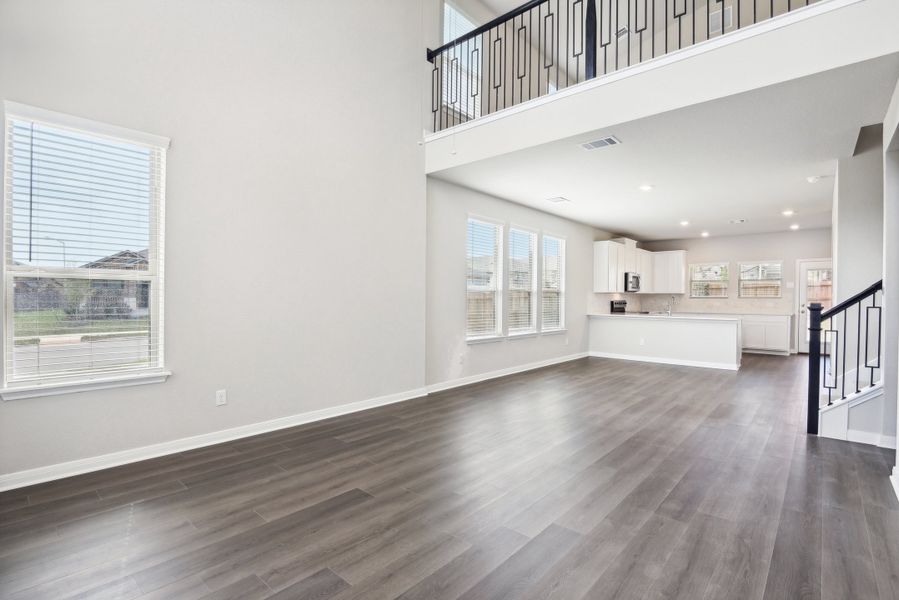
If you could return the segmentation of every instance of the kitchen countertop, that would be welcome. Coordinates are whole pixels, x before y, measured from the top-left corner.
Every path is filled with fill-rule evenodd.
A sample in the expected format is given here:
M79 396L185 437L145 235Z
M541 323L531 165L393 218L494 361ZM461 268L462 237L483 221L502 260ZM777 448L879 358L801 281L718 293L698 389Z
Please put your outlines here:
M596 318L635 319L666 320L693 320L716 321L739 322L740 316L716 315L711 315L695 313L672 313L670 316L666 314L626 313L588 313L587 317Z

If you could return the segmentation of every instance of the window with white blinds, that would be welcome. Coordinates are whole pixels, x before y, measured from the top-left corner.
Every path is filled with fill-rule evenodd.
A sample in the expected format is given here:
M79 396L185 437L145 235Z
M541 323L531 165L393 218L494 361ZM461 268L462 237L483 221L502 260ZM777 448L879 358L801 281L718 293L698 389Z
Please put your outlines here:
M729 262L722 263L690 264L690 298L727 298L729 283Z
M548 331L564 329L565 325L565 253L565 240L550 236L542 236L542 292L541 331Z
M95 380L118 374L163 370L163 223L164 179L167 140L18 105L6 108L4 212L5 216L4 275L4 388L37 384Z
M509 256L508 292L509 299L508 330L510 334L518 334L536 331L535 301L537 294L535 260L537 237L536 233L510 227L508 248Z
M467 335L469 339L502 335L502 266L503 230L502 225L469 218L467 225Z
M782 262L756 262L740 263L739 296L743 298L780 298L782 294L782 283L783 275Z

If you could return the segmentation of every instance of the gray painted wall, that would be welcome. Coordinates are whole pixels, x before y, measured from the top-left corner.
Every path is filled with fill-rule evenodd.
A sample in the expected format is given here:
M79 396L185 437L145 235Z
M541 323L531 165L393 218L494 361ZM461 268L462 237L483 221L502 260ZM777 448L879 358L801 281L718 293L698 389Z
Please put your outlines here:
M0 3L0 98L171 137L172 145L168 160L166 276L167 363L175 375L163 384L0 403L0 474L148 445L420 388L425 374L425 182L421 140L422 17L417 7L401 0L326 2L223 0L160 0L153 2L11 0ZM214 390L228 388L229 406L214 407Z
M559 358L587 351L586 315L592 288L593 240L610 239L611 235L584 225L432 178L428 178L427 333L427 383L433 385L527 364ZM465 244L467 218L471 214L566 238L566 298L567 332L509 339L494 342L470 344L466 342Z

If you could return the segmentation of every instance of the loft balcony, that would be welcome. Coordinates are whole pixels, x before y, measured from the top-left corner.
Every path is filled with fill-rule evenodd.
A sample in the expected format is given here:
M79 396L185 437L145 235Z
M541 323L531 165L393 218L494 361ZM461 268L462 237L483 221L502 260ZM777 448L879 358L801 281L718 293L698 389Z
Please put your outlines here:
M899 4L893 0L533 0L426 54L431 66L430 134L425 137L427 173L435 173L476 161L609 128L615 125L780 83L899 52L899 38L891 28L899 17Z

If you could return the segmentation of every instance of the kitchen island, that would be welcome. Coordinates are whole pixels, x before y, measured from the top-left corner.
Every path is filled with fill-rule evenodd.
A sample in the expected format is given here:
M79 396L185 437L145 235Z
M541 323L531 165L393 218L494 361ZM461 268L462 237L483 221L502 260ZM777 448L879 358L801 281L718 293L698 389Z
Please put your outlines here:
M718 316L678 314L607 313L603 314L589 314L589 335L588 348L590 356L659 363L732 370L739 370L742 350L740 317L734 316Z

